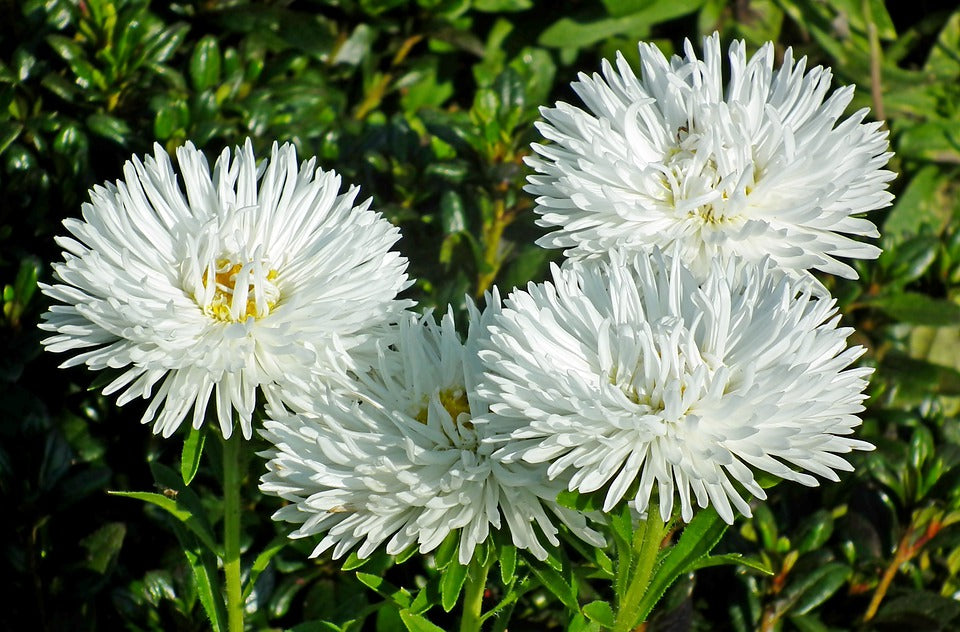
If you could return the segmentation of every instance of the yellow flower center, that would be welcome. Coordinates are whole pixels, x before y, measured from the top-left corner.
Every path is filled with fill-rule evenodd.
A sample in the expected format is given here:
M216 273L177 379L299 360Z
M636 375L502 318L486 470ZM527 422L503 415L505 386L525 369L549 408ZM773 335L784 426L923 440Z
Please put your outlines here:
M203 276L203 286L206 290L212 283L213 293L204 306L204 312L214 319L225 322L244 322L250 317L260 319L267 315L279 300L279 290L273 282L277 277L277 270L271 269L265 272L262 265L236 263L226 258L221 258L216 261L214 269L207 268Z
M466 412L469 416L470 410L469 402L465 391L460 388L454 388L441 391L438 396L440 402L443 407L450 415L455 424L460 414ZM421 423L427 423L428 407L424 406L414 418ZM472 422L468 421L463 425L467 428L473 428Z

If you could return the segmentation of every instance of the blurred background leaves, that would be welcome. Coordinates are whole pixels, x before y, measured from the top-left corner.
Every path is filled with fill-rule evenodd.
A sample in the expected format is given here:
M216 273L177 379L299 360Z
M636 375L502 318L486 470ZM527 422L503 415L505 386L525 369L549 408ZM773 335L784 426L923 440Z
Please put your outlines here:
M0 549L5 585L0 594L0 628L49 630L204 630L205 616L187 564L162 510L105 494L107 489L179 493L156 482L150 463L176 465L180 441L160 441L138 424L140 402L120 410L90 387L94 377L81 369L57 370L58 359L41 353L36 325L45 306L36 284L51 279L49 262L61 258L53 240L64 217L77 215L91 185L119 177L124 160L158 142L169 151L189 139L212 155L250 135L260 156L274 140L289 142L354 183L404 232L400 245L418 282L410 293L423 307L464 306L464 297L541 279L560 253L539 249L530 196L522 192L538 108L560 99L577 103L568 83L619 50L635 61L637 40L654 40L667 54L715 29L754 48L768 40L833 68L837 84L858 83L854 108L867 107L890 128L897 202L873 216L883 232L881 259L857 264L861 280L824 279L867 353L862 362L877 367L860 436L878 445L874 453L853 456L857 471L819 489L781 485L721 542L721 552L740 553L774 569L772 575L709 567L673 586L649 630L948 630L960 628L960 183L960 12L954 2L857 0L204 0L163 3L140 0L0 0L0 284L3 288L0 328ZM311 543L298 541L256 567L248 554L245 572L260 572L248 601L251 628L415 630L419 615L382 607L388 587L366 590L377 576L401 586L442 587L436 559L399 567L383 555L348 573L327 559L307 560ZM523 575L524 596L513 606L512 630L590 629L587 619L568 621L543 584L551 575ZM276 504L254 492L262 462L250 459L244 503L244 549L261 551L279 532L268 519ZM609 559L582 560L583 574L562 579L585 604ZM191 488L213 484L213 475L202 466Z

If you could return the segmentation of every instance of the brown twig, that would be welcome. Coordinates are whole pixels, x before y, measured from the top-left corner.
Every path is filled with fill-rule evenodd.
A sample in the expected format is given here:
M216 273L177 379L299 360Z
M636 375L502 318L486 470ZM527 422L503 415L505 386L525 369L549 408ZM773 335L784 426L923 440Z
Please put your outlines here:
M917 525L911 523L897 545L893 559L886 568L876 588L863 618L864 622L868 622L876 615L881 603L888 591L892 582L902 565L916 556L922 549L942 528L942 523L938 520L931 520L920 536L916 537Z

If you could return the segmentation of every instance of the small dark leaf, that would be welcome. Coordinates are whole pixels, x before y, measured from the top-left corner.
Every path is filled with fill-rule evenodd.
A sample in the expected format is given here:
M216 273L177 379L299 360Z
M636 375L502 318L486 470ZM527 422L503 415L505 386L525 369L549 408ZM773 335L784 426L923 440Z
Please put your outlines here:
M847 582L851 573L850 567L840 562L833 562L820 567L801 577L799 581L788 586L784 592L785 597L793 602L791 612L797 614L806 614L820 605L828 599L841 587Z
M79 543L87 550L87 559L86 566L100 574L105 574L112 563L118 556L122 546L126 532L126 524L119 522L111 522L104 525L88 536L82 539Z
M888 600L882 605L873 623L894 626L889 629L916 630L939 630L945 632L956 629L954 626L960 616L960 604L955 599L943 597L930 591L912 591Z
M444 191L441 197L440 207L441 211L441 225L444 233L448 235L466 230L467 224L463 201L459 193L453 190L449 189Z
M173 579L168 571L162 571L157 570L150 571L144 576L143 585L143 592L148 602L155 606L159 605L161 601L167 600L172 601L176 600L176 594Z
M126 145L131 132L129 125L123 120L106 114L98 113L87 117L86 122L91 131L96 134L112 141L122 146Z
M831 513L826 510L818 510L804 520L800 527L800 535L796 537L796 548L801 554L818 549L824 545L832 534L834 521Z
M190 62L190 76L192 84L197 91L203 91L214 87L219 84L221 69L221 55L218 42L214 36L210 35L203 38L196 44Z

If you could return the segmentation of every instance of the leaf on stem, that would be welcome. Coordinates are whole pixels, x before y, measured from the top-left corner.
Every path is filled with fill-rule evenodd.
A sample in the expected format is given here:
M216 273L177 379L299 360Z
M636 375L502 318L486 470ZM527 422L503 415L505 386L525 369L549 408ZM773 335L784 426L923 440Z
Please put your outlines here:
M456 604L458 600L468 573L468 567L460 564L454 559L445 569L442 575L441 584L441 604L445 612L450 612Z
M185 485L189 485L192 481L198 471L205 441L206 434L205 425L199 429L191 427L189 433L184 441L181 459L181 473L182 479Z
M407 610L401 610L400 615L401 619L409 632L444 632L444 630L432 623L424 617Z
M719 541L728 526L712 507L698 512L693 519L685 528L677 544L670 548L657 568L640 604L640 621L646 620L653 608L666 591L680 576L694 568L697 562L709 554Z
M215 552L220 551L208 527L203 525L193 513L188 510L178 501L163 495L149 492L134 492L108 491L108 494L118 496L137 499L157 506L166 511L190 529L208 549Z

